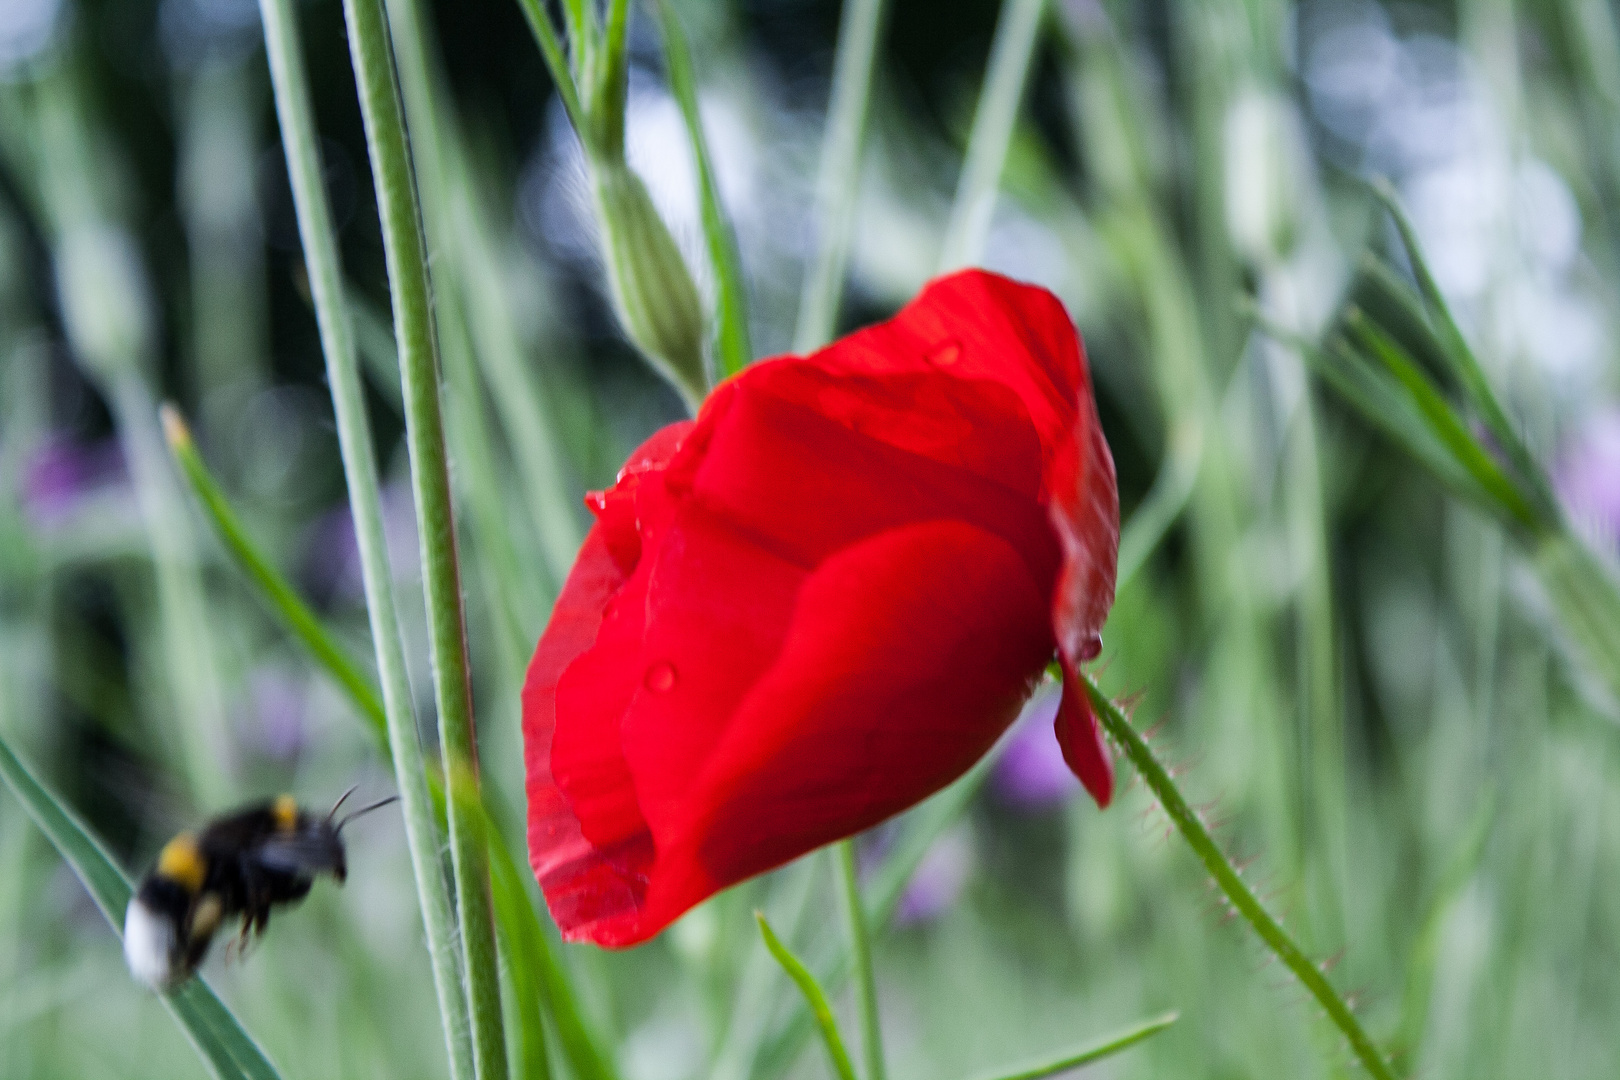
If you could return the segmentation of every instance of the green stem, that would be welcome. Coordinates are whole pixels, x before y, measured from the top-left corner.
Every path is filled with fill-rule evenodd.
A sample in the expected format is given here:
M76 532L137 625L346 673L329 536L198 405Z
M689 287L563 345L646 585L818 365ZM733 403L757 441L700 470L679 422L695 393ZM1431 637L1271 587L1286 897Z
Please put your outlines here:
M1009 145L1028 78L1032 56L1046 7L1046 0L1008 0L999 19L988 68L979 101L940 259L941 272L973 264L980 258L991 221Z
M836 845L837 865L844 911L849 931L851 955L856 975L856 994L860 1021L865 1072L864 1080L885 1080L886 1073L875 979L866 914L860 895L853 840L845 840Z
M816 190L816 214L820 235L816 257L805 278L793 344L794 352L806 352L825 344L832 336L837 322L853 227L860 168L860 151L867 116L874 64L886 8L885 0L846 0L841 21L826 128L823 138Z
M452 908L440 864L440 838L416 724L389 569L372 436L366 411L349 315L344 302L341 268L323 183L323 175L292 0L260 0L276 103L327 367L360 559L393 761L446 1042L452 1080L472 1080L473 1058L467 1000L461 986L460 958L455 943Z
M507 1070L487 856L465 807L477 801L477 758L462 593L439 391L439 367L421 215L386 17L380 0L345 0L344 11L380 213L405 400L406 431L418 520L441 749L444 758L451 853L463 950L475 1073L479 1080L500 1080Z
M1336 1027L1345 1035L1357 1058L1375 1080L1395 1080L1389 1065L1343 998L1258 899L1216 843L1198 814L1189 806L1171 776L1121 710L1087 677L1084 684L1093 706L1108 734L1120 745L1176 827L1238 913L1247 920L1264 942L1316 999Z

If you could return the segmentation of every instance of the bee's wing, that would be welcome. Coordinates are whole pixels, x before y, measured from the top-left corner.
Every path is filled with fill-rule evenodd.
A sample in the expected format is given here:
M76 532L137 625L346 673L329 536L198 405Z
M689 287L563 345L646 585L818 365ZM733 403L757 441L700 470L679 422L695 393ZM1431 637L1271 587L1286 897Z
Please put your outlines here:
M258 861L267 868L288 873L312 874L320 872L335 872L344 867L344 855L341 845L332 839L318 836L296 835L271 837L261 844L257 853Z

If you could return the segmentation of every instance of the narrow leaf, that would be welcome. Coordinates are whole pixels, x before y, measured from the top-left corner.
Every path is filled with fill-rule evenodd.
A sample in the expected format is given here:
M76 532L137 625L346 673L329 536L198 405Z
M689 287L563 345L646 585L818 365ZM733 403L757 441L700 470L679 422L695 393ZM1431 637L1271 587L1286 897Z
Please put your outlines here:
M372 681L256 545L197 450L188 427L174 406L165 404L161 411L164 431L174 457L208 519L230 555L256 589L267 606L333 678L359 710L385 761L391 761L383 702Z
M1393 186L1384 177L1371 180L1370 187L1393 219L1407 254L1425 304L1432 318L1441 352L1468 394L1470 400L1524 481L1530 485L1544 515L1554 510L1556 503L1539 467L1497 398L1483 369L1455 320L1422 251L1415 230Z
M544 0L517 0L538 43L545 63L572 125L582 139L587 137L586 117L574 75L562 46L558 39ZM571 11L572 7L565 3L565 11Z
M762 912L756 912L755 916L767 948L801 991L820 1031L834 1070L841 1080L857 1080L854 1068L838 1029L837 1023L825 993L806 967L776 936Z
M704 234L716 280L718 357L722 376L734 375L752 360L748 326L746 289L733 225L721 199L715 179L701 117L689 45L670 0L657 0L657 10L664 41L670 86L685 120L698 176Z
M1399 383L1419 410L1432 431L1457 461L1496 502L1498 511L1518 524L1532 528L1539 523L1534 509L1512 480L1457 416L1451 406L1402 347L1357 309L1351 309L1348 318L1351 327L1371 354Z
M1027 82L1031 61L1046 8L1046 0L1009 0L1001 9L988 68L981 92L940 258L942 273L978 262L989 229L1007 153Z
M0 775L27 812L79 878L116 934L121 938L124 916L135 886L76 813L46 787L14 753L5 740L0 737ZM160 996L219 1080L277 1080L279 1074L253 1039L201 978L192 978L175 990Z
M816 183L815 216L818 237L816 254L804 280L793 347L799 353L823 346L832 336L837 323L852 232L862 143L868 110L874 64L887 6L886 0L847 0L842 10L832 85Z
M987 1074L983 1080L1035 1080L1096 1062L1125 1050L1168 1028L1179 1018L1179 1013L1173 1011L1106 1036L1099 1040L1050 1060L1018 1068L1013 1071Z

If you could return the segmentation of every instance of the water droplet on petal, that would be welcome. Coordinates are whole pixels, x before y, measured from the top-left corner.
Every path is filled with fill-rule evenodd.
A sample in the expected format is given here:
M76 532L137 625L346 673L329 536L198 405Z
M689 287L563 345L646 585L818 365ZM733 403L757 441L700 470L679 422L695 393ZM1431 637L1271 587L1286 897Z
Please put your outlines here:
M1099 656L1102 650L1102 642L1100 636L1092 635L1082 643L1079 652L1079 657L1082 662L1094 660Z
M955 339L951 338L934 347L928 356L928 361L937 366L949 366L955 363L960 358L962 350L959 342Z
M645 673L644 684L647 689L656 693L664 693L670 691L675 685L677 678L675 668L669 662L659 662L650 666Z

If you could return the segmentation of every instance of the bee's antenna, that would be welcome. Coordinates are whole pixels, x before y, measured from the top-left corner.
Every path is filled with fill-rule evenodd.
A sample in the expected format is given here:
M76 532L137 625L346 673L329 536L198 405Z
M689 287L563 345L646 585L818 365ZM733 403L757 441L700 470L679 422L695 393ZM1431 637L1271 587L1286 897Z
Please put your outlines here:
M346 825L357 818L395 802L399 801L399 795L393 795L351 812L334 826L334 831L340 832Z
M332 820L346 800L358 789L359 783L353 785L342 794L334 804L328 814L328 821Z

